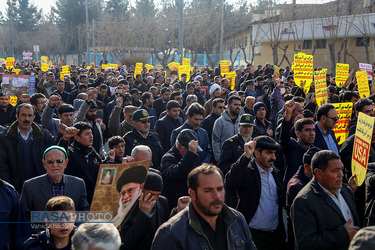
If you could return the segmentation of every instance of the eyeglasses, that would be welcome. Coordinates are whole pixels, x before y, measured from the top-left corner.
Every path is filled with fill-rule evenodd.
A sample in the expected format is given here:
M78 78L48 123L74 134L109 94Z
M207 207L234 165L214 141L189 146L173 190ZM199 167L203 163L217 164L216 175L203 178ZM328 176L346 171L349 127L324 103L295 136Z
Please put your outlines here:
M327 115L327 118L331 119L335 122L336 122L340 119L337 117L333 117L335 118L329 117Z
M119 199L120 198L126 195L127 194L130 196L132 196L139 186L138 185L135 187L133 187L126 190L122 191L118 194Z
M140 122L144 124L146 123L150 123L150 120L144 120Z
M57 159L55 160L46 160L47 164L53 164L56 160L56 163L60 164L64 162L64 159Z
M224 109L226 107L222 106L217 106L218 109Z

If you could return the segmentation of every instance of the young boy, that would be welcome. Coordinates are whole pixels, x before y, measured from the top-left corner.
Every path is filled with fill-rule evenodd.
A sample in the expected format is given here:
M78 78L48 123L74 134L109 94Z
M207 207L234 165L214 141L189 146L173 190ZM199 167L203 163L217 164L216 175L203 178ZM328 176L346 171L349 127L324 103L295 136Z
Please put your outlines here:
M108 164L122 164L122 160L124 156L125 150L125 143L124 139L120 136L112 136L108 141L109 150L108 155L104 163Z
M52 222L52 215L48 213L51 220L45 219L46 221L47 229L39 233L34 235L27 240L24 244L24 249L31 249L35 250L40 249L61 249L66 250L71 249L71 239L75 231L75 225L74 227L75 217L74 213L75 209L74 201L70 198L66 196L55 196L48 201L46 205L46 212L58 212L58 216L53 218L60 218L62 220L58 222Z

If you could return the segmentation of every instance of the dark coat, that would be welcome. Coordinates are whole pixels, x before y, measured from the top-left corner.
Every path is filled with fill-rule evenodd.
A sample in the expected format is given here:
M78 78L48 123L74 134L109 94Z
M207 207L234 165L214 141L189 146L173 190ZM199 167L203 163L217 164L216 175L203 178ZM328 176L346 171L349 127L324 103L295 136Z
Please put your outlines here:
M6 113L1 107L0 110L0 125L5 126L5 125L13 123L14 121L11 116L14 106L10 104L8 104Z
M340 210L334 202L322 189L314 177L298 194L292 205L291 214L296 240L296 246L300 249L336 249L348 249L350 239L347 231L344 226L346 221ZM342 185L341 194L350 208L354 218L352 218L355 225L360 225L354 201L353 193L346 185Z
M0 133L0 178L12 184L19 193L21 193L22 186L24 181L25 181L22 169L22 160L19 151L17 127L18 127L18 121L16 121L6 130ZM54 139L51 134L47 130L40 127L35 123L32 124L33 134L33 138L31 146L31 155L35 169L35 177L46 173L42 161L43 154L45 149L54 144Z
M157 118L159 118L160 114L164 111L166 110L166 108L167 102L163 103L163 101L161 97L159 99L155 100L154 105L153 103L153 108L155 109L157 114Z
M251 160L244 155L242 155L235 164L233 164L231 169L226 176L226 204L236 209L245 216L247 223L251 221L258 208L261 192L261 181L260 174L256 165L255 159ZM279 223L282 223L282 205L281 182L280 178L274 168L272 172L277 187L279 215Z
M315 134L316 132L315 140L313 145L323 150L328 150L328 147L318 126L316 122L315 124ZM338 149L340 149L339 147L334 133L333 130L329 130L328 132L332 137Z
M125 155L126 155L130 156L133 148L138 145L146 145L151 148L152 154L152 160L153 168L159 169L162 156L163 156L163 149L160 143L160 142L159 138L157 134L151 131L150 130L146 138L144 138L134 127L133 130L129 132L123 137L125 141Z
M152 216L150 217L145 213L139 209L139 200L137 200L121 224L121 229L120 233L122 244L120 249L125 250L135 249L140 250L148 250L151 248L151 244L157 229L160 226L169 219L169 213L168 202L166 198L160 195L157 201L154 206L154 211L151 212Z
M214 112L210 112L212 113L206 117L202 123L202 128L206 130L208 135L209 141L210 146L212 147L212 133L215 121L219 118Z
M50 229L47 229L37 234L32 235L24 244L24 248L22 249L29 250L55 250L60 249L55 246L55 245L52 239ZM71 238L74 234L76 230L76 228L74 228L69 237L70 237L70 241L69 241L68 245L71 246Z
M267 129L269 129L273 130L274 133L275 131L275 130L271 122L265 119L265 124L263 124L260 120L255 118L255 120L254 121L256 126L254 126L253 131L252 138L263 135L267 135L268 136L267 132L266 134ZM272 137L274 137L273 135Z
M219 160L218 166L222 171L224 175L228 172L232 164L236 162L244 152L244 146L245 142L243 138L242 138L240 134L236 134L225 141L222 148L220 158L220 162Z
M177 205L177 201L179 197L188 195L187 181L187 177L191 170L192 170L202 164L199 155L188 151L182 157L181 155L175 145L163 156L161 164L161 170L163 178L164 183L163 194L168 200L169 205L171 210Z
M298 170L295 174L289 181L287 185L286 200L286 207L288 214L289 216L290 214L290 208L295 198L299 192L310 180L305 174L303 165L302 167L301 165Z
M164 152L167 152L172 146L170 142L171 135L173 130L177 128L183 124L182 120L179 116L177 120L174 120L171 116L167 115L162 118L156 121L155 127L155 131L158 135L160 139L160 142Z

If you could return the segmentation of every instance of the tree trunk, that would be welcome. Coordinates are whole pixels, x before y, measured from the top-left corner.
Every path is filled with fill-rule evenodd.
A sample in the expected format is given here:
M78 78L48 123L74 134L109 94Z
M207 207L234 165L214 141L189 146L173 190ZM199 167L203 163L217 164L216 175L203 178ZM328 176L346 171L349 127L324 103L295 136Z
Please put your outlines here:
M278 65L278 52L277 54L278 50L278 45L274 44L269 45L271 46L273 54L273 63L274 65Z
M335 60L335 49L334 45L335 43L333 42L329 44L329 48L331 61L331 72L335 72L336 61Z

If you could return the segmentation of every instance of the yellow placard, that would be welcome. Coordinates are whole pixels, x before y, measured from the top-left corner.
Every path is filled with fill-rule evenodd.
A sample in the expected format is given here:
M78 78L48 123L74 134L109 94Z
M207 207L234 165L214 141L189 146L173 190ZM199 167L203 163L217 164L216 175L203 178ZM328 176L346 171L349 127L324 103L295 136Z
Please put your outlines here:
M358 117L353 148L352 160L351 162L353 175L356 174L356 179L355 179L357 186L361 186L365 179L367 171L368 160L372 137L374 124L374 118L367 115L359 111Z
M15 62L15 58L13 57L7 57L6 60L5 64L6 62L6 68L9 69L13 68L14 62Z
M46 56L41 56L41 60L43 64L44 62L46 65L48 61L48 57Z
M62 72L63 72L69 71L69 65L66 65L62 66Z
M135 78L137 74L142 74L143 67L143 63L141 63L137 62L135 68L134 72L134 76Z
M50 66L46 63L42 63L41 70L45 72L48 71L49 67Z
M115 69L116 71L118 68L118 64L114 64L110 63L109 62L108 67L111 67Z
M187 79L186 81L187 83L190 79L190 65L180 65L179 68L179 79L181 80L182 77L180 76L185 73L187 75Z
M13 67L12 72L16 72L17 76L21 70L22 69L14 69Z
M369 85L368 83L367 72L365 71L357 71L356 74L358 89L360 97L360 98L367 97L370 95Z
M9 103L14 106L17 104L17 100L18 100L17 96L9 96Z
M183 66L188 65L190 68L190 59L188 58L183 58L182 63L182 65L185 65Z
M340 145L345 141L348 136L349 132L349 123L351 119L353 104L352 102L348 102L344 103L332 103L332 104L335 108L337 112L337 116L339 119L337 123L336 122L335 127L333 130L338 143Z
M178 71L180 66L180 64L176 62L172 62L168 64L168 66L171 72L172 71Z
M328 103L327 83L326 82L326 70L321 70L319 71L315 71L314 74L314 79L315 89L316 99L318 106L321 106L323 104Z
M303 88L305 93L308 93L313 79L313 56L311 55L307 55L303 53L299 53L294 55L294 80L297 85L301 88Z
M50 65L48 66L53 66L53 64L51 60L50 60L48 64Z
M235 85L235 80L236 72L230 72L225 74L225 78L227 78L229 80L230 84L230 89L233 90Z
M63 80L64 80L64 75L68 74L70 77L70 71L66 71L64 72L60 72L60 79Z
M220 64L221 75L225 75L225 74L229 73L229 60L222 60L221 59Z
M108 68L108 64L103 64L102 63L101 68L105 70L106 69Z
M278 79L279 77L280 79L280 70L278 66L274 65L274 73Z
M349 64L336 63L336 70L335 79L336 85L340 88L344 85L348 77L349 73Z
M154 68L154 66L149 64L145 64L146 69L147 67L148 72L149 70Z

